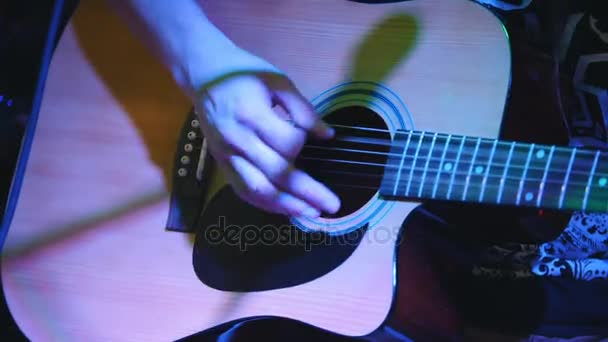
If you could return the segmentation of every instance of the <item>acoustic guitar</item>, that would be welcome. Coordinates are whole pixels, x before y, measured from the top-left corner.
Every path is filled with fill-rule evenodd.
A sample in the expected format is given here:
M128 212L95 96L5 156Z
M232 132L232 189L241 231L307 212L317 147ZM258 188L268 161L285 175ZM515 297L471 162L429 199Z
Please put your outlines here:
M167 73L101 0L82 1L60 37L50 66L43 100L29 148L20 151L27 165L11 195L19 198L6 225L8 232L2 251L2 285L10 312L25 335L32 340L173 340L241 318L264 316L289 318L339 335L362 336L385 328L388 322L423 322L424 312L416 312L411 303L435 285L431 278L417 287L403 288L408 267L426 267L408 257L408 239L402 239L404 223L422 202L432 200L575 210L606 210L607 156L594 151L497 140L509 88L511 63L508 37L498 18L476 2L424 0L372 4L349 1L258 0L200 1L212 21L239 45L263 57L287 73L324 118L337 129L335 140L307 142L297 163L337 192L344 202L339 214L312 219L290 218L264 213L240 201L214 166L190 103ZM452 327L439 321L429 331ZM439 315L450 309L436 306Z

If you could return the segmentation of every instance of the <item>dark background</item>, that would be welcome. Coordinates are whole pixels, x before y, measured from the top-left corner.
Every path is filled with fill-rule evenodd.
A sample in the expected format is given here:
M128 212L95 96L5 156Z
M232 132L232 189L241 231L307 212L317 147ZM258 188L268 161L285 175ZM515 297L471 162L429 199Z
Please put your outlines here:
M32 102L35 95L37 82L39 78L43 53L49 30L53 8L60 2L53 0L6 0L0 2L0 220L4 215L9 191L27 121L32 111ZM24 339L11 317L2 294L0 301L0 336L14 340ZM63 9L60 22L64 25L77 1L63 1Z

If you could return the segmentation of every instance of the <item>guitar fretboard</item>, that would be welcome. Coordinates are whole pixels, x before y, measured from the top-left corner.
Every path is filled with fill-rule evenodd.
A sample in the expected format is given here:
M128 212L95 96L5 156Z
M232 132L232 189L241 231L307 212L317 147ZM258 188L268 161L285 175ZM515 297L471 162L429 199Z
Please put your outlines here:
M399 131L395 135L387 162L380 190L381 196L391 199L428 199L534 207L552 209L579 210L591 212L605 212L608 208L608 169L607 156L604 152L567 147L532 144L466 136L409 131Z

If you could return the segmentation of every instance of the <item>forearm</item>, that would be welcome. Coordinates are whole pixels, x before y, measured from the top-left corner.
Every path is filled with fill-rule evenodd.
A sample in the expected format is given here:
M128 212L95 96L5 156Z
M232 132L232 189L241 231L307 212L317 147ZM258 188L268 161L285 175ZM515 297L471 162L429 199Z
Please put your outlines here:
M135 35L160 58L162 62L170 71L178 84L190 95L202 85L226 73L232 72L244 63L239 56L243 54L235 44L215 26L211 23L196 0L108 0L111 6L116 9Z

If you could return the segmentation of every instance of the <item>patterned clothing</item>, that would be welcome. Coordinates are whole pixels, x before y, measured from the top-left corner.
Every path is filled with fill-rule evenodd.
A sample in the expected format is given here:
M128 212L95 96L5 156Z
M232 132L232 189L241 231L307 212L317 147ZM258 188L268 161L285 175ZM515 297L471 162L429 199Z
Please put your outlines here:
M552 20L548 26L542 24L551 21L539 14L547 15L557 5L541 0L500 1L496 0L477 0L504 16L520 16L527 25L523 30L533 33L530 40L541 37L531 43L558 60L560 81L557 87L560 94L559 100L570 145L603 149L608 148L608 10L603 0L563 2L561 9L569 11L563 20ZM588 214L575 211L561 234L553 240L540 244L518 244L514 243L495 245L486 250L473 270L473 275L491 279L504 278L522 278L538 276L549 277L562 277L580 280L608 279L608 214ZM548 33L553 31L554 37L547 37Z
M537 275L570 277L582 280L590 280L598 278L608 279L608 214L585 214L577 212L572 217L566 229L556 240L542 244L538 250L538 256L532 263L532 272Z

